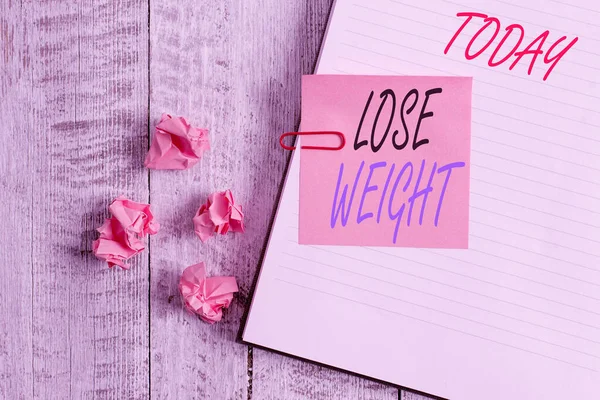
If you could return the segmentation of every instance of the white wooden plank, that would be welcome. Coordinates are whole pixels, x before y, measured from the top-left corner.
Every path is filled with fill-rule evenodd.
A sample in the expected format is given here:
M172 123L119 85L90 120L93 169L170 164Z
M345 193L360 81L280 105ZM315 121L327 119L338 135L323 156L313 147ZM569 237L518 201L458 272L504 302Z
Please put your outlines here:
M121 193L138 200L148 199L148 174L141 166L147 145L147 1L80 1L4 2L1 18L11 17L6 31L12 43L2 42L9 68L2 82L1 114L3 131L2 164L9 174L2 174L3 198L10 208L0 211L9 222L3 233L2 258L11 267L2 269L0 280L8 289L0 294L3 310L2 323L10 326L8 344L0 352L9 362L0 362L3 378L0 386L7 398L147 398L148 388L148 255L137 257L131 271L110 270L91 253L91 243L96 237L94 230L103 222L110 201Z
M308 362L287 357L258 349L253 349L255 364L253 371L253 380L252 391L254 399L279 399L294 400L315 399L342 400L351 399L374 400L399 400L399 391L394 387L382 384L343 372L330 369Z
M152 397L159 399L202 398L213 399L247 399L247 347L235 342L251 274L250 267L260 246L256 235L256 217L263 206L252 196L264 177L260 151L251 145L257 140L251 125L258 117L256 96L251 79L257 77L254 60L242 58L241 47L254 44L242 40L241 25L245 19L243 3L231 2L194 2L169 0L151 3L151 119L154 126L163 112L185 116L192 124L210 129L211 148L197 166L188 171L151 171L151 201L163 224L161 234L152 239L151 276L151 361ZM208 275L235 275L242 290L219 324L209 325L184 311L178 291L178 280L184 268L200 261L206 262ZM246 211L247 233L215 237L203 245L194 234L192 220L197 209L212 191L230 189Z
M31 237L33 231L32 218L32 160L29 148L33 133L30 128L30 117L22 114L33 100L31 91L33 83L26 69L30 61L29 37L24 30L27 17L16 3L0 2L0 57L2 68L0 75L0 176L0 198L2 202L0 209L0 220L2 224L0 231L0 257L4 266L0 271L0 399L28 399L33 397L32 344L32 323L33 313L31 308L32 292Z
M401 394L401 400L428 400L433 399L425 395L419 394L414 393L403 390Z

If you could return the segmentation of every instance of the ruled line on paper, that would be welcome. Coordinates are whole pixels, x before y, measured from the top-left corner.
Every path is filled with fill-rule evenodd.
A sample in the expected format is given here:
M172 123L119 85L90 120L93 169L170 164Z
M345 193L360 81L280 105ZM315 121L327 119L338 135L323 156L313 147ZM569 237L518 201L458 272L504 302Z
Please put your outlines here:
M538 87L543 85L568 92L594 99L600 99L600 97L568 88L554 85L546 81L535 81L527 77L500 70L493 70L498 74L504 75L512 78L521 80L536 86ZM489 66L484 66L471 62L453 59L409 46L403 45L393 42L380 39L371 36L370 39L377 40L386 43L392 44L409 50L428 55L433 57L445 59L447 62L451 62L483 70L490 72ZM378 52L358 46L354 44L345 42L341 42L340 44L363 51L406 62L406 60L392 55ZM502 86L503 88L510 89L509 87ZM411 64L418 65L417 63L411 62ZM429 68L438 70L437 68L429 67ZM447 73L446 71L441 70L439 71ZM479 79L481 81L487 83L486 81ZM587 82L591 84L596 82Z
M472 137L479 140L483 140L515 149L529 152L529 153L558 160L564 162L570 163L574 165L582 166L593 170L600 171L600 168L578 163L573 161L564 159L533 151L528 148L526 149L509 144L508 143L495 141L486 136L473 136ZM492 129L514 134L515 135L524 137L546 144L557 146L593 156L600 157L600 154L595 153L556 143L530 136L521 134L513 131L496 127L479 122L474 122L474 125L483 126Z
M517 160L511 159L504 157L488 153L483 151L477 150L472 149L472 153L481 154L486 156L517 164L548 173L557 175L574 180L575 180L590 184L600 186L600 182L597 182L581 178L577 176L573 176L563 173L530 164ZM525 151L528 149L520 149Z
M548 0L555 3L564 5L579 9L587 11L589 11L600 14L600 8L599 10L595 10L593 9L575 5L571 3L567 3L555 0Z
M553 198L549 198L538 195L520 190L516 189L512 187L500 185L499 184L471 177L472 181L480 182L500 188L531 196L558 204L578 209L579 210L595 214L600 215L600 212L580 207L576 206L572 204L561 202ZM552 228L544 227L550 229Z
M561 277L580 281L584 283L590 283L590 282L551 270L534 265L522 262L515 259L505 257L495 254L483 251L479 249L475 248L471 248L470 251L486 255L491 257L518 264L535 269L549 273ZM598 272L598 270L578 265L573 265L575 266L590 270L594 272Z
M505 132L535 140L543 144L549 144L560 147L597 157L600 157L600 154L567 145L563 145L562 143L558 143L553 141L549 141L550 137L546 138L546 140L533 136L517 132L516 131L496 126L489 125L483 122L475 120L472 121L473 125L482 126L492 129L500 131ZM483 136L473 136L474 138L487 139L487 137ZM583 139L594 140L583 136L578 136ZM487 110L474 107L474 109L485 111ZM529 149L517 148L518 149L525 150L529 151ZM561 161L566 161L568 160L561 159ZM548 156L543 154L539 154L543 156ZM479 96L478 93L474 95ZM571 136L577 136L575 135L571 134Z
M575 122L579 124L586 125L591 127L600 129L600 125L597 125L569 117L555 114L542 110L526 106L519 104L511 103L507 101L492 97L481 94L474 91L473 94L479 97L495 101L506 104L518 106L520 108L537 112L547 115ZM589 140L598 141L598 140L584 136L578 135L571 132L563 132L568 134L568 135ZM474 108L476 109L485 110L480 108Z
M411 261L434 269L446 272L469 279L476 280L482 283L487 283L504 289L513 290L513 289L491 282L475 278L462 274L447 270L443 268L436 267L430 264L421 262L415 260L397 256L393 254L382 251L379 251L369 247L365 247L364 249L373 251L393 257L400 258L407 261ZM588 310L582 309L569 304L564 304L551 299L540 297L524 292L519 292L519 293L540 299L552 302L581 311L586 311L595 314L600 315L600 313L591 312ZM343 257L372 264L364 260L349 256L319 247L308 245L305 247L316 249ZM553 271L537 267L537 269L551 273L555 273ZM555 274L577 280L579 279L557 273L556 273ZM425 279L424 277L410 274L411 276L418 277ZM451 287L454 287L436 281L435 282ZM395 271L402 272L392 268L390 269ZM532 281L536 283L541 283L536 281ZM589 297L584 295L580 294L584 297ZM464 260L456 259L465 262ZM372 265L378 265L377 263ZM527 263L522 265L528 265ZM540 255L542 254L534 253ZM595 298L591 298L596 300Z
M517 4L502 0L495 0L496 2L514 7L528 10L543 14L560 18L566 20L574 22L592 26L596 27L599 25L592 23L576 19L570 18L566 14L561 15L548 12L544 10L531 8L526 6L523 2L521 4Z
M471 194L475 194L482 197L492 200L500 201L503 203L509 204L516 207L524 209L524 210L533 211L553 217L561 219L565 221L574 222L572 223L588 226L591 228L596 228L600 229L600 226L587 223L588 222L583 222L564 217L560 215L553 214L549 212L534 208L528 207L518 203L514 203L509 201L503 200L480 193L472 192L471 190Z
M353 6L356 7L376 12L382 14L386 16L391 16L405 20L411 21L423 25L446 31L451 32L451 30L446 28L442 28L442 27L438 25L430 24L426 22L413 19L403 16L397 15L393 13L373 8L366 6L362 4L354 3Z
M471 260L467 260L452 256L444 252L427 249L420 249L421 251L439 256L470 265L476 266L483 269L496 272L505 275L517 278L526 281L544 286L596 301L600 301L600 298L588 295L561 287L560 286L552 285L502 270L476 263ZM592 286L600 287L600 284L598 284L574 277L558 273L526 264L519 263L517 264L525 265L532 268L554 274L560 277L591 285ZM504 259L504 260L517 263L513 259ZM483 254L494 256L492 254L481 252Z
M470 318L445 311L440 310L436 308L427 306L386 294L380 293L360 286L354 285L328 278L305 271L300 270L286 266L280 265L278 266L282 268L323 280L383 297L394 300L417 307L432 311L465 321L483 326L503 332L549 345L584 355L596 359L600 360L600 356L585 351L579 350L553 342L532 336L516 332L509 329L503 328L487 323Z
M461 333L487 341L519 350L532 354L559 362L571 365L579 368L588 370L593 372L597 372L596 370L576 364L529 350L495 341L484 337L467 332L452 328L443 325L410 316L366 303L362 303L356 300L349 298L302 285L284 280L280 278L274 278L277 280L292 285L318 292L366 306L390 313L398 315L424 323Z
M581 239L598 244L600 244L600 241L592 239L588 237L581 236L571 233L529 221L496 212L491 210L478 207L471 205L470 208L477 210L496 215L501 217L510 219L530 225L536 226L541 228ZM471 219L471 221L476 222L480 224L490 226L498 229L502 229L495 226L490 225ZM507 231L509 232L521 235L522 234L511 231ZM471 194L475 194L478 195L479 193L471 191ZM531 239L541 240L541 239L530 237ZM571 250L580 251L575 249L574 249L566 247ZM599 257L600 256L589 253L594 256ZM591 269L595 271L600 272L600 270Z
M396 258L417 263L426 266L430 268L474 281L491 285L499 288L508 290L517 293L553 303L569 308L594 315L600 316L600 312L593 311L582 308L555 300L547 297L535 295L527 292L497 283L478 278L436 266L426 263L416 261L416 260L403 257L372 248L368 247L364 247L364 249ZM345 255L335 252L332 253L345 257Z
M584 111L600 114L600 111L579 106L575 106L571 103L560 101L553 98L546 97L536 94L534 97L559 104L565 106L576 107ZM400 75L406 75L394 70L378 66L344 56L339 56L338 58L347 60L359 64L378 69L385 72L389 72ZM478 82L481 83L499 88L531 96L531 93L519 90L514 88L502 86L494 83L478 79ZM429 69L444 73L450 76L460 76L460 75L426 65L411 61L410 64ZM338 72L345 74L351 74L351 72L345 71L339 68L333 68ZM397 58L400 61L405 62L407 61Z
M365 260L339 253L319 247L307 245L303 247L309 247L336 255L373 266L395 272L404 275L428 282L433 283L478 296L513 306L520 307L524 309L542 314L573 323L582 326L600 331L600 326L592 325L587 323L544 311L518 303L513 302L503 299L465 288L415 274ZM404 260L425 266L429 266L431 265L412 259L404 258ZM288 239L288 241L298 244L297 242Z
M392 0L387 0L390 2L394 3L401 4L407 7L417 9L423 11L425 11L431 14L438 15L447 18L452 18L454 21L454 17L446 14L420 7L410 4L406 4L401 2L397 2ZM391 15L394 13L388 13Z
M515 246L515 245L487 238L470 233L470 237L471 237L483 240L488 241L495 244L499 244L503 246L510 247L522 251L536 255L542 257L572 265L572 266L576 266L594 271L598 271L590 267L586 266L572 261L573 260L567 260L559 258L545 254L532 251L522 247Z
M419 262L415 260L371 248L366 247L365 249L392 257L414 262L426 266L430 268L474 281L491 285L503 289L542 300L546 301L577 310L600 316L600 313L581 308L576 306L545 297L536 295L500 284L477 278L454 271L432 265L427 263ZM341 255L343 257L345 255L333 252L335 254Z
M539 238L526 235L522 233L510 230L505 229L500 227L471 219L470 222L476 223L476 224L499 230L526 238L532 240L538 241L557 248L570 250L593 257L598 258L600 263L600 255L588 252L583 250L577 249ZM519 221L525 224L537 226L546 229L559 232L570 236L586 240L592 242L596 243L600 243L600 242L590 239L582 237L562 231L549 228L527 221L521 220ZM507 217L507 216L483 209L479 208L478 209L483 211L492 213L503 217ZM593 269L592 270L600 272L599 270ZM512 219L519 220L516 218L510 218Z
M600 298L573 291L568 289L538 281L516 274L479 264L472 261L450 256L445 252L441 252L430 249L418 249L423 252L432 254L477 267L484 270L493 271L500 274L513 277L518 279L536 284L585 298L597 301L600 301ZM600 285L570 276L558 273L548 270L529 265L530 264L517 263L542 271L558 275L559 276L579 282L589 284L598 287ZM282 253L305 259L304 257L284 252ZM495 256L488 253L480 252L484 254ZM508 261L513 261L510 259L504 259ZM329 252L332 254L338 254L336 253ZM311 261L313 260L307 259L307 260ZM318 262L315 259L314 262ZM332 268L336 268L330 265Z
M487 167L477 164L471 163L471 166L475 166L475 167L491 171L509 176L531 182L556 189L562 190L567 192L596 200L600 200L600 197L597 197L582 193L563 188L563 187L556 186L545 183L527 178L517 175ZM536 211L538 210L533 210Z
M545 179L554 181L559 177L564 177L568 178L567 180L563 179L562 182L566 184L571 183L576 184L576 181L596 186L600 185L599 183L589 181L578 178L543 168L523 163L498 156L493 156L477 150L472 150L472 154L481 154L482 156L489 157L487 160L495 159L505 161L507 161L506 166L511 168L515 164L520 164L522 169L518 172L520 173L519 177L523 177L523 179L527 179L528 176L540 176L535 172L538 171L545 172L544 177ZM517 176L505 171L501 171L490 168L484 167L478 162L472 162L471 165L477 168L486 168L490 170L493 170L508 176ZM578 192L579 189L561 189L562 190L587 197L596 198L584 193ZM542 184L542 180L534 182ZM512 165L508 163L509 161Z
M600 139L592 138L587 137L575 134L571 132L560 129L555 128L540 124L534 122L521 119L516 117L492 111L488 109L479 108L474 106L473 109L489 113L498 116L508 118L512 120L517 121L536 126L549 130L561 133L570 136L576 137L580 139L583 139L595 142L600 143Z
M596 344L600 344L600 341L581 336L547 326L535 323L529 320L522 319L506 314L498 312L481 307L456 300L449 297L437 295L437 294L428 292L387 280L378 278L372 275L364 274L348 269L314 260L301 256L290 253L284 252L281 254L283 254L330 268L346 272L355 275L391 285L397 287L443 300L481 311L500 316L533 326L545 329ZM288 268L289 267L280 265L280 267Z
M356 17L350 16L349 19L350 19L368 24L378 27L384 28L392 31L427 40L432 42L441 44L445 45L448 44L440 40L435 39L412 32L407 31L396 28L390 27L379 22L374 22ZM417 23L423 25L441 30L452 33L452 30L448 29L438 26L406 17L403 17L403 19ZM362 5L354 4L355 6L369 10L378 12L387 15L385 12ZM463 46L460 48L464 50Z

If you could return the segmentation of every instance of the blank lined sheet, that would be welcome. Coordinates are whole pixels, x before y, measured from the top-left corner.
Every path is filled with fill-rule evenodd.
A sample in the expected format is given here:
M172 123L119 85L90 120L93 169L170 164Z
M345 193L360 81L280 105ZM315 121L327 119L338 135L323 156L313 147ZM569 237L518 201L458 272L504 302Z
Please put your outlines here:
M243 337L248 342L449 399L469 400L532 399L554 400L595 398L600 391L600 30L600 4L592 1L556 1L480 0L410 2L406 0L337 0L316 72L320 74L429 75L473 76L473 93L469 250L312 246L298 245L299 151L293 155ZM509 70L515 56L493 68L490 64L503 58L517 43L518 27L494 56L490 58L513 23L524 29L518 52L534 42L533 51L541 43L542 55L525 55ZM497 20L500 28L491 44L475 57L471 57L493 37L495 23L478 16L456 16L460 13L480 14ZM554 65L552 58L577 37L577 41ZM538 37L548 30L545 42Z

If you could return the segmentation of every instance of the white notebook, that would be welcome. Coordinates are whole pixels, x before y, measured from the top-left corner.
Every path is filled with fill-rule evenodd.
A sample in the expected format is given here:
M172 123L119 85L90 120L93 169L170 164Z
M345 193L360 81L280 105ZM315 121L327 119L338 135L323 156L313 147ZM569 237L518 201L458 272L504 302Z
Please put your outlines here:
M600 38L600 2L589 0L495 0L429 0L421 3L404 0L337 0L330 20L316 74L439 75L473 76L473 91L469 250L298 245L299 176L299 150L293 154L243 335L246 342L452 400L554 400L598 398L600 391ZM525 29L521 50L547 29L549 36L529 75L530 54L510 70L512 59L494 68L489 65L490 56L512 23ZM472 37L486 23L482 16L472 17L444 54L450 40L468 18L457 13L479 13L496 18L500 26L496 39L483 53L468 60L464 53ZM471 56L484 45L495 25L493 20L471 49ZM578 39L544 79L557 53L574 39ZM551 45L564 35L566 39L550 51Z

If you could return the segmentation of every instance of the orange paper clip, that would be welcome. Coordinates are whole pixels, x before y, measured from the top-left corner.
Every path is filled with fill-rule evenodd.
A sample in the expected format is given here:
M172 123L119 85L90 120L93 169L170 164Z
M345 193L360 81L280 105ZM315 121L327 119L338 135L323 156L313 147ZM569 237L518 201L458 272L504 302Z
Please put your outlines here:
M290 132L282 134L280 138L280 144L284 149L289 150L294 150L296 149L295 145L294 147L288 146L283 143L284 138L290 136L315 135L337 135L340 139L340 145L337 147L311 146L301 146L300 149L319 150L327 150L334 151L343 149L345 145L345 137L343 133L336 131L315 131L313 132Z

